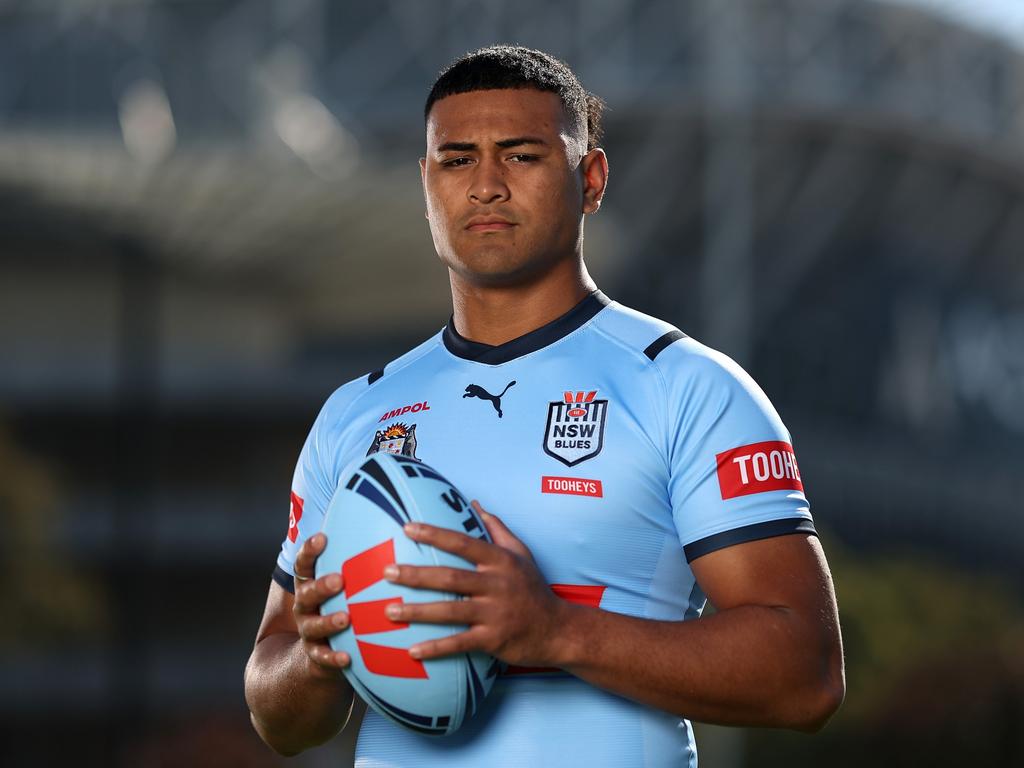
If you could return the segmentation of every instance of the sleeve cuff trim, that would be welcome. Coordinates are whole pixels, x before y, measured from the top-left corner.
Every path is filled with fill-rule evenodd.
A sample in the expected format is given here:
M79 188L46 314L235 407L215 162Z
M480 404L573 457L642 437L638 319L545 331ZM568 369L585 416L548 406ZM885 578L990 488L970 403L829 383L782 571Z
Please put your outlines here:
M295 590L294 583L294 577L286 572L278 565L276 565L272 574L272 580L277 583L288 592L294 594Z
M805 518L787 518L748 525L709 536L698 540L684 546L684 551L688 564L698 558L715 551L742 543L785 535L800 533L817 535L813 522Z

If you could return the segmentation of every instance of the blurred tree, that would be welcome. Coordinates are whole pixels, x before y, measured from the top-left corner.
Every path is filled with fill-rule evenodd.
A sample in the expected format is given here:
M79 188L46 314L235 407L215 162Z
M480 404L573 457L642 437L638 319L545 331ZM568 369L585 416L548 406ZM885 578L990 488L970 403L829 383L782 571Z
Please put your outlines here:
M1024 604L1008 583L991 576L960 571L950 566L904 554L861 560L843 551L833 540L825 543L836 582L845 644L848 693L843 708L822 733L813 738L761 729L750 732L747 764L762 766L848 766L961 765L1002 767L1024 763Z
M99 636L107 625L107 607L105 597L94 579L76 569L73 559L62 553L54 537L59 528L58 484L52 471L41 461L25 453L18 445L9 430L0 422L0 509L2 513L4 534L0 541L0 613L5 619L0 625L0 649L29 648L36 650L58 645L69 636Z

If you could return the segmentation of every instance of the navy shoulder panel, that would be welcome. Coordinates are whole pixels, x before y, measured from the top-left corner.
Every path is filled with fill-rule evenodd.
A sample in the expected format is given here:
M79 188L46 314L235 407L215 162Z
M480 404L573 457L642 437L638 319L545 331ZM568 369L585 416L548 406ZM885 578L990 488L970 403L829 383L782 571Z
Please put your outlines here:
M676 341L687 338L686 334L676 329L674 329L661 336L653 342L644 350L644 354L653 362L663 350Z

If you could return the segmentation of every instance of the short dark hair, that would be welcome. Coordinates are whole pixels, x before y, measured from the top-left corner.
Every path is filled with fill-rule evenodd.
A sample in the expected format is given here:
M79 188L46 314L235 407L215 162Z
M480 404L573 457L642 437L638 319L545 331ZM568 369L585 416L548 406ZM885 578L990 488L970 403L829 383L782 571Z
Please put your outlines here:
M440 73L427 98L423 115L426 122L435 102L448 96L480 90L533 88L537 90L556 93L578 133L586 132L587 151L599 145L602 135L601 119L605 104L602 100L584 89L574 73L564 62L544 52L520 46L493 45L465 54L450 64Z

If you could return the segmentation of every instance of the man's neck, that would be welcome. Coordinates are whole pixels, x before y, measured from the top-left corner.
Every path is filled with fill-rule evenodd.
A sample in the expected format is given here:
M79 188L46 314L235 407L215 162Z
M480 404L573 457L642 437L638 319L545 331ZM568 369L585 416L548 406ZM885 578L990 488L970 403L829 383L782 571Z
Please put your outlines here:
M580 261L573 264L573 269L549 274L536 283L506 287L484 286L475 285L451 273L454 325L459 334L469 340L494 346L498 346L539 328L569 311L597 287Z

